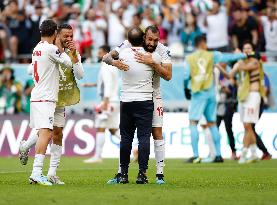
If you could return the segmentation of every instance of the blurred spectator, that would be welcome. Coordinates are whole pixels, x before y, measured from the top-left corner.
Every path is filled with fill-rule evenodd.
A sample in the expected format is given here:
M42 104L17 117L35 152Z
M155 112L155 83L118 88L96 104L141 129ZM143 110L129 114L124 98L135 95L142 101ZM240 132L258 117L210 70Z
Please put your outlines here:
M185 20L185 24L184 28L181 32L181 40L183 44L185 47L185 51L189 52L193 51L194 47L194 40L196 36L202 35L202 33L197 25L196 19L194 15L192 13L188 13L186 16Z
M109 45L112 49L119 45L125 40L125 36L127 27L124 25L123 21L123 17L124 9L121 7L119 7L116 12L114 12L110 13L108 19L109 23L108 30L108 43Z
M175 9L168 7L170 8L166 8L165 11L166 12L164 20L162 26L167 32L167 40L169 45L173 43L179 43L180 41L180 34L182 30L184 25L184 21L183 17L180 13L180 10L173 10Z
M86 46L83 47L85 47L85 51L84 52L85 56L91 57L91 45L93 42L93 48L94 50L98 50L99 47L106 44L105 35L106 30L107 32L107 23L105 19L101 16L97 16L96 11L92 8L88 10L86 14L86 19L82 25L83 33L83 35L89 36L90 34L91 38L91 41L88 41ZM96 54L92 57L96 58Z
M137 14L134 14L132 20L133 20L132 23L133 26L140 27L144 32L145 29L142 25L142 19L140 14L139 13L135 13Z
M23 10L20 11L18 5L17 1L10 1L6 7L3 13L3 16L5 19L6 24L10 30L11 34L11 36L9 40L9 46L11 51L12 59L13 62L16 62L18 58L18 54L30 54L31 52L31 48L29 38L30 40L31 28L31 23L30 19L26 18L25 14Z
M219 82L219 94L218 98L217 117L217 126L219 127L223 119L225 125L225 129L229 140L229 144L232 152L231 158L232 160L236 160L237 158L235 144L235 140L234 135L232 129L232 124L233 116L236 111L237 107L237 91L236 84L234 79L229 80L226 78L221 74L220 73ZM227 64L221 64L221 66L225 69L227 68Z
M73 39L76 43L78 51L82 54L83 49L87 46L87 43L85 42L83 45L83 41L88 41L87 40L87 38L83 38L82 31L81 13L80 6L79 4L73 4L71 8L71 12L69 16L67 17L69 18L68 23L72 26L73 30Z
M277 52L277 7L272 6L267 8L267 15L265 16L261 16L261 20L263 27L266 44L266 51L275 52Z
M158 27L160 35L160 42L166 45L167 45L167 31L163 28L162 24L164 19L164 15L161 13L157 16L156 20L155 25Z
M40 40L41 39L41 35L39 29L39 27L42 21L43 21L48 18L47 17L44 13L43 15L43 8L42 4L35 4L34 7L34 13L30 14L32 15L30 16L32 25L31 30L31 36L30 40L31 52L33 49L37 44Z
M154 14L152 9L148 6L147 5L144 9L143 15L142 26L143 27L145 28L151 25L155 24L154 18Z
M228 18L227 14L226 9L223 5L222 7L221 4L219 0L213 0L213 5L212 9L209 13L208 11L208 15L206 18L207 34L206 32L207 38L207 45L209 49L213 50L217 50L223 52L227 52L228 50Z
M28 79L30 80L27 80L24 90L24 96L23 109L21 110L25 111L23 112L29 114L30 112L30 104L31 92L34 86L34 83L32 79Z
M21 105L22 87L20 83L15 80L14 76L14 72L12 68L8 67L3 67L0 72L1 79L0 84L0 114L10 114L19 113L21 110Z
M246 9L238 9L234 11L233 15L234 19L234 23L231 28L231 34L233 47L236 49L238 48L241 49L242 47L243 42L247 41L248 40L252 42L255 46L256 48L258 41L258 27L257 23L253 17L248 16L248 10Z

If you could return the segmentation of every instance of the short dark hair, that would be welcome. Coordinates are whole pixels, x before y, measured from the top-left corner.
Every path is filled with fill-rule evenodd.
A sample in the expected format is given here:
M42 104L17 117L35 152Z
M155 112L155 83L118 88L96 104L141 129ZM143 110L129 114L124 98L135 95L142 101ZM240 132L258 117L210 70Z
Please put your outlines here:
M138 27L135 27L131 28L128 32L128 40L131 44L133 46L141 46L143 42L143 40L144 32Z
M66 29L73 30L72 26L66 23L62 24L60 24L57 29L58 34L59 33L64 29Z
M54 35L54 34L57 29L57 25L53 20L49 19L45 20L41 23L39 30L40 29L41 36L44 37L49 37L53 35Z
M194 42L196 47L199 46L200 43L205 42L206 42L206 36L204 35L198 35L200 36L196 36Z
M149 30L153 33L159 33L159 31L158 27L154 25L152 25L148 26L145 30L145 35Z
M111 49L110 50L110 46L106 45L103 45L99 47L100 50L101 48L104 52L109 53Z
M254 52L255 48L256 49L254 44L249 40L245 40L244 42L243 40L242 48L247 44L251 45L251 46Z

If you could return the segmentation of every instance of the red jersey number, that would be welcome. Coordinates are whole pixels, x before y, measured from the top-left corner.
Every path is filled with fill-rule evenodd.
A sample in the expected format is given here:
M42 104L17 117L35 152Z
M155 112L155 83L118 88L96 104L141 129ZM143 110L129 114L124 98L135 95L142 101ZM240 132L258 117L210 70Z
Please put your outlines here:
M163 107L157 107L158 114L159 116L163 116Z
M34 78L37 83L38 83L39 79L38 71L37 70L38 68L37 61L35 61L34 66Z

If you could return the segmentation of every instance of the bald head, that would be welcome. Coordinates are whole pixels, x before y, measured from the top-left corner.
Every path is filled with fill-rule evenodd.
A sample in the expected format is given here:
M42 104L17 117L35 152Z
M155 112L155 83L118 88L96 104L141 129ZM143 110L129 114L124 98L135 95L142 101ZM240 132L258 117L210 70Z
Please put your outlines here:
M128 32L128 40L131 44L133 46L142 46L143 44L143 38L144 34L142 30L138 27L135 27L131 28Z

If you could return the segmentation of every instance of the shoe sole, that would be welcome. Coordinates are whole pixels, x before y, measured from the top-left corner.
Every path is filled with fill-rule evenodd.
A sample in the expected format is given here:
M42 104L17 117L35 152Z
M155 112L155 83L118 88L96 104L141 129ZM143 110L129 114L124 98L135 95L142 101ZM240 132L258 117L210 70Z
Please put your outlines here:
M144 181L136 181L136 184L148 184L148 181L142 182Z
M51 185L49 184L44 184L36 181L32 179L29 179L30 184L33 185L37 185L48 186L52 186L52 183Z

